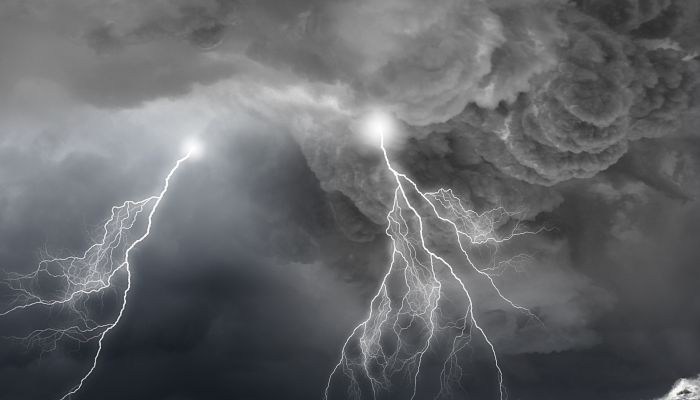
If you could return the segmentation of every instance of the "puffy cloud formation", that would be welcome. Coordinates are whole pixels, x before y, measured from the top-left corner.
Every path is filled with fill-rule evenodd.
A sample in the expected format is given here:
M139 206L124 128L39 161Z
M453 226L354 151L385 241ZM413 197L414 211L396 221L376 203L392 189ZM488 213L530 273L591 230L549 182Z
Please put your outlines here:
M395 113L397 117L412 125L423 125L446 121L461 112L468 103L473 102L485 107L493 107L501 100L513 100L518 92L529 89L529 78L554 66L556 61L551 44L564 37L555 23L552 6L533 7L529 4L501 4L470 0L442 0L428 3L417 0L364 0L340 5L328 12L338 21L321 33L338 37L332 50L336 62L375 100Z
M693 4L679 1L640 2L596 2L440 0L429 5L416 1L356 1L350 2L304 3L276 33L253 39L248 54L263 64L302 74L303 83L293 87L327 87L306 93L310 102L318 103L342 91L345 95L335 98L342 112L328 110L318 113L302 106L293 112L268 112L269 117L284 121L295 120L291 127L312 169L343 211L353 202L353 211L336 213L356 232L376 232L362 225L363 217L382 225L391 196L383 163L358 141L358 122L368 105L390 111L402 122L400 138L391 144L391 155L425 187L451 186L477 209L503 205L520 210L526 219L553 209L562 201L556 185L577 178L589 178L617 163L637 140L664 136L677 130L693 110L700 72L694 50L682 44L681 36L690 30L685 20L697 14ZM272 109L285 108L283 98L256 94L258 103L277 103ZM661 29L665 20L675 28Z
M561 13L560 19L568 35L568 42L560 50L560 59L556 70L538 77L539 83L532 91L522 93L516 102L505 104L495 110L485 110L475 106L468 107L460 116L447 123L450 128L473 136L464 125L480 130L480 135L487 136L477 152L507 175L533 184L551 185L574 178L590 177L614 164L627 151L630 141L645 137L657 137L674 131L691 105L691 92L697 83L698 62L689 58L681 51L665 48L649 49L615 33L601 23L574 10L566 10Z
M72 91L96 104L127 106L158 95L171 96L196 85L237 76L234 92L245 93L237 102L289 128L334 205L335 215L351 236L367 241L383 222L392 194L382 159L359 140L358 122L370 107L388 110L402 122L399 135L389 150L399 166L413 175L427 189L448 185L478 210L500 205L519 210L525 219L553 209L562 201L557 185L573 179L591 177L615 164L639 139L660 137L677 130L693 107L698 91L698 62L690 39L699 11L695 2L676 0L575 1L539 0L517 1L440 0L429 4L418 0L292 1L281 6L273 1L191 0L65 2L60 7L47 0L5 2L0 10L18 10L24 24L41 22L59 32L82 38L102 55L97 63L76 50L65 57L87 61L63 73ZM162 53L149 43L163 38L170 42L185 41L210 52L185 53L180 60L170 55L157 62ZM114 66L124 77L106 80L101 72Z
M323 12L305 14L303 34L288 42L316 55L320 80L344 89L344 97L323 89L307 97L321 104L326 93L337 99L340 110L309 111L309 107L274 113L298 121L291 129L313 171L333 199L335 216L348 235L357 240L368 240L380 231L392 198L392 186L379 154L361 143L356 123L373 105L391 111L402 123L398 137L388 145L391 159L425 188L450 187L468 204L479 211L501 205L520 212L520 218L534 219L544 212L555 212L564 200L563 192L582 179L593 177L623 160L619 168L634 180L645 179L627 186L613 206L630 203L612 216L611 236L625 241L646 235L634 225L634 217L642 208L636 204L648 201L639 192L658 190L675 198L687 198L679 183L690 180L682 164L695 165L681 154L648 156L663 149L653 141L673 134L696 111L698 63L693 47L683 44L681 26L671 35L650 35L650 29L629 29L602 18L595 9L583 3L537 2L440 2L428 10L413 2L346 2L336 14L322 10L338 19L324 26ZM549 336L518 328L516 317L497 307L487 311L508 352L548 352L590 346L599 338L586 327L610 301L572 267L566 238L560 249L547 248L537 255L538 260L552 259L550 270L544 261L540 276L505 287L507 291L554 294L528 300L553 322L549 326L572 340L564 344ZM479 21L458 17L469 6ZM454 39L461 35L481 41L481 45ZM561 307L550 307L566 294L572 295ZM286 60L293 70L302 69L298 60ZM672 18L661 12L655 18ZM315 77L307 74L304 79L313 82ZM647 173L659 166L657 175ZM646 12L645 1L637 5ZM577 321L565 319L576 314Z
M423 77L439 91L451 68L444 63L423 70L424 74L414 73L412 59L380 61L380 65L392 65L392 75L377 73L381 68L374 68L368 84L385 89L371 98L385 105L406 123L407 141L395 151L406 167L431 186L447 184L462 189L465 197L481 197L484 201L475 201L475 205L486 207L495 203L524 205L530 217L557 205L557 192L545 188L571 179L591 177L615 164L628 150L632 141L663 136L676 131L692 107L699 77L698 63L693 53L680 46L647 41L652 35L647 30L621 29L621 24L594 18L602 10L593 3L580 3L579 9L561 4L556 14L556 23L551 22L553 3L520 4L543 18L528 18L524 10L507 2L490 3L488 17L500 23L492 25L520 30L519 39L534 31L536 45L529 47L518 39L508 40L501 29L503 41L494 41L487 35L482 45L491 49L488 64L479 63L480 51L452 56L465 57L489 72L478 78L477 91L452 82L437 108L431 91L423 88ZM512 91L493 90L494 97L483 96L485 88L500 88L496 82L510 82L502 86ZM409 70L413 71L410 80L390 79L382 82L381 77L397 77ZM407 108L404 94L414 93L415 105ZM453 115L442 105L454 105L462 110ZM472 32L496 32L477 24ZM641 2L636 9L646 12L653 12ZM659 11L655 19L672 18ZM683 4L675 2L667 6L675 10ZM460 97L452 96L452 88L459 88ZM469 20L462 20L465 29L471 29ZM431 53L423 48L418 53L426 57ZM376 60L370 53L358 58ZM435 61L448 59L433 53ZM378 212L359 208L370 215ZM452 47L449 51L469 51ZM398 85L406 89L398 90L390 85ZM509 18L519 22L510 25ZM433 71L440 77L429 77ZM409 111L417 106L421 111Z
M188 88L187 79L205 84L237 74L254 81L259 68L271 71L276 90L260 90L254 96L261 104L277 103L273 109L287 108L284 98L269 98L279 88L324 88L310 91L314 102L346 92L338 101L342 114L315 116L316 123L307 123L312 112L304 106L282 117L266 110L267 116L290 126L324 188L341 194L372 222L382 223L390 196L380 183L383 165L379 162L367 164L368 152L355 139L357 121L370 105L390 112L403 122L401 137L390 151L427 186L451 185L480 208L496 204L517 205L528 218L555 207L561 199L555 185L576 178L589 178L615 164L637 139L660 137L677 129L697 98L698 64L691 39L700 11L695 2L676 0L575 1L539 0L517 1L440 0L429 4L417 0L293 1L280 6L266 0L255 2L227 0L162 0L147 3L125 0L114 2L69 2L59 7L49 1L8 2L3 8L21 9L27 21L46 20L54 29L82 37L96 50L109 53L131 46L128 80L143 84L111 86L105 104L123 104L143 98L140 87L161 87L166 96ZM188 65L178 62L167 68L153 68L148 58L159 50L141 46L162 37L181 39L205 50L218 46L216 51L188 56ZM84 71L74 78L74 90L87 96L106 85L98 73Z

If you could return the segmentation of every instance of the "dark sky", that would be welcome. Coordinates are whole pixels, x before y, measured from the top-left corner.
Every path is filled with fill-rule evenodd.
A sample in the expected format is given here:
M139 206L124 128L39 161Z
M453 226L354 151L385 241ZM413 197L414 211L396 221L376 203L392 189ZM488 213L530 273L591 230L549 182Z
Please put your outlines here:
M652 400L664 395L678 379L700 374L700 248L700 154L697 47L700 10L691 1L494 1L440 0L429 6L417 0L297 1L160 1L147 6L136 1L67 1L61 5L35 0L0 4L0 266L5 272L28 273L45 253L78 254L89 246L113 205L156 194L188 137L196 136L205 148L202 156L182 164L158 210L150 236L131 253L132 285L124 318L106 338L97 368L74 399L319 399L349 333L363 319L392 253L383 225L393 191L374 144L361 140L362 116L378 104L402 122L388 149L399 165L427 189L450 186L478 211L498 205L519 209L529 223L549 230L511 243L503 251L529 253L532 262L496 278L502 290L546 320L544 330L519 324L514 311L485 298L480 314L497 347L510 399ZM65 340L49 353L7 337L65 321L65 308L22 311L0 318L0 400L58 399L86 374L97 345ZM494 398L494 372L482 343L463 356L465 398ZM99 315L115 315L123 281L103 296ZM400 385L385 399L405 399ZM338 383L332 394L345 399L345 387ZM427 361L425 371L434 372L436 360Z

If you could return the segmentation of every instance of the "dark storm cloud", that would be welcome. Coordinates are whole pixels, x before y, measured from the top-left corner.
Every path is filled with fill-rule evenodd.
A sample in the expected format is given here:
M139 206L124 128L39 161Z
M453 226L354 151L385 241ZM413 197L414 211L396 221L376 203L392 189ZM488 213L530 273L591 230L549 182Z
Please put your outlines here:
M502 279L503 289L546 319L549 332L536 331L496 304L484 303L483 315L501 350L507 354L506 373L520 399L620 399L661 396L678 376L692 376L700 370L695 275L699 149L697 139L699 11L694 1L522 1L400 0L316 1L48 1L8 1L0 6L0 185L0 250L3 266L19 271L33 264L37 247L80 249L113 202L151 192L186 135L203 133L212 151L206 162L183 173L147 247L135 259L137 282L125 324L116 333L85 397L191 399L234 395L240 398L311 398L317 396L344 336L363 315L363 305L385 263L386 244L380 238L393 187L376 150L361 141L362 115L375 106L390 111L401 121L398 137L388 145L393 160L427 189L451 186L469 206L482 210L502 205L539 224L555 225L557 230L511 249L529 252L538 262ZM1 349L2 386L10 399L44 398L70 385L88 361L90 347L77 352L67 347L39 363L36 354L7 345ZM46 386L26 385L25 376L36 376ZM37 317L16 322L13 328L42 322Z
M332 30L355 60L337 65L345 76L359 77L380 92L365 91L352 80L350 86L392 111L406 123L390 152L427 188L453 186L469 204L482 209L504 204L520 210L526 219L556 209L562 199L557 183L594 176L617 162L628 150L632 141L674 133L692 107L698 67L690 51L635 41L635 37L622 35L603 22L569 6L538 2L526 5L537 8L540 19L532 18L515 3L442 2L424 12L419 6L387 1L361 6L361 2L348 5ZM263 94L253 102L285 120L292 120L296 138L325 190L341 193L372 221L381 225L391 200L391 188L381 159L357 141L359 129L346 121L353 118L354 108L345 91L313 86L309 89L276 90L272 96ZM479 51L449 47L457 32L429 28L435 21L450 27L454 17L482 47ZM507 29L518 29L531 35L533 42L517 51L510 48L519 42L507 40ZM528 68L508 68L509 63L520 60L511 54L546 64L520 76ZM351 224L347 220L353 213L344 213L343 218L357 231L372 230L369 222L358 216ZM606 302L599 296L591 296L600 305L572 305L569 312L600 307ZM462 6L481 16L478 22L458 17ZM495 89L498 79L511 82L506 86L514 92L483 92ZM326 32L321 16L309 33ZM571 272L558 283L575 282L577 273ZM403 31L393 26L412 27L414 12L418 15L414 30ZM428 90L420 89L423 77L434 85ZM565 257L558 261L563 271L571 263ZM421 47L424 42L437 46L433 52ZM354 43L375 43L377 50L372 45L353 47ZM402 40L410 41L411 46L401 46ZM420 110L412 112L413 100ZM351 30L362 25L363 32ZM481 61L480 51L488 55ZM512 16L517 23L507 24ZM462 66L470 73L461 74Z
M307 67L304 82L287 75L288 89L253 88L253 109L266 108L268 118L284 121L299 119L295 134L324 188L344 194L371 220L381 224L391 197L382 176L382 164L365 160L371 157L355 142L359 130L352 127L367 102L388 109L406 123L394 152L406 161L406 168L430 178L432 184L470 182L467 176L487 182L461 194L482 199L479 205L525 203L529 217L556 206L557 192L542 188L575 178L588 178L612 166L629 150L630 142L646 137L658 137L677 131L693 106L699 68L691 50L668 44L639 41L640 35L622 33L569 5L557 2L493 3L444 1L424 9L412 3L386 1L367 4L360 2L316 7L300 14L296 30L285 39L271 37L252 54L263 63L300 69L299 61L265 56L265 52L280 53L284 47L323 64L318 69L323 81L329 74L348 86L314 83ZM502 182L511 182L520 188L509 195ZM465 32L434 27L464 26ZM462 12L481 17L475 20L462 16ZM459 48L455 43L465 46L478 45L478 49ZM338 107L331 107L327 99L335 99ZM314 127L300 119L312 118ZM437 152L433 143L442 143ZM423 79L430 88L421 87ZM324 61L314 57L323 54Z
M529 183L548 186L574 178L590 177L614 164L628 149L630 141L645 137L658 137L676 131L690 107L698 76L698 64L684 52L671 49L649 49L613 32L602 23L573 10L561 11L559 21L568 39L560 48L554 47L559 59L555 71L544 73L534 79L537 86L522 93L516 102L502 104L494 110L479 108L479 101L440 124L419 129L416 140L425 141L428 135L452 134L471 145L457 148L445 139L446 151L459 156L463 148L476 148L476 156L493 165L504 174ZM440 168L441 162L427 155L423 169ZM415 156L410 167L418 169Z

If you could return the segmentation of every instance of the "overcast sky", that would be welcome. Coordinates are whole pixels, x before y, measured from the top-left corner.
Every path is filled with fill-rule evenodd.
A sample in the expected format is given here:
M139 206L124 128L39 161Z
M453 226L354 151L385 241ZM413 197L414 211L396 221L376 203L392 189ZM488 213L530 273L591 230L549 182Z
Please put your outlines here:
M517 211L530 225L549 228L538 235L516 240L503 249L506 254L527 253L530 261L497 277L498 286L511 298L531 308L546 324L542 329L520 324L515 310L485 298L478 313L495 344L510 399L652 400L664 396L678 379L700 374L700 248L700 171L699 6L691 0L644 1L554 0L351 0L234 0L84 1L9 0L0 5L0 268L9 273L30 273L45 254L79 254L90 246L112 206L157 194L188 138L198 137L204 154L181 165L154 219L152 234L131 253L132 286L123 320L106 336L100 362L75 399L319 399L347 337L363 318L391 258L391 243L383 232L395 188L375 142L363 136L363 117L377 108L395 117L396 133L386 145L397 165L427 190L450 186L470 208L482 211L499 205ZM62 310L27 310L0 317L0 400L58 399L87 373L96 350L96 341L80 345L66 338L50 353L8 338L64 322ZM478 400L493 398L494 373L477 343L463 358L465 392ZM114 316L121 287L107 291L101 313ZM334 395L344 399L346 389L339 381ZM386 391L382 398L401 399L399 392ZM2 291L4 311L11 299Z

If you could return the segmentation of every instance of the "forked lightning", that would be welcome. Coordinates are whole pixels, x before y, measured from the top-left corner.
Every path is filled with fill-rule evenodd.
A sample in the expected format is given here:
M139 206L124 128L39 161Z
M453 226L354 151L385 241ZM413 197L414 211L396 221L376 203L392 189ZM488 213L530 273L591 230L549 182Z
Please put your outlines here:
M69 316L62 326L37 329L22 337L13 337L29 346L39 346L43 352L54 350L60 341L66 340L81 343L97 341L97 350L89 368L79 381L59 399L67 399L79 391L95 369L102 351L104 340L108 333L117 327L124 314L131 286L131 269L129 258L132 251L147 238L151 231L154 216L161 202L169 189L171 179L183 162L196 155L198 147L191 144L186 150L186 154L176 162L165 178L162 190L157 194L138 201L127 201L112 208L111 215L103 225L100 238L81 255L58 258L47 258L41 261L33 272L23 275L11 273L1 283L10 294L11 301L5 310L0 312L0 317L31 309L44 307ZM117 296L118 314L106 320L98 311L109 291L121 291L121 296ZM119 289L118 279L125 279L125 285Z
M447 398L460 383L463 373L458 354L476 337L483 341L492 359L499 400L507 397L502 370L495 346L478 318L478 300L469 288L469 280L485 284L499 300L535 321L541 322L530 310L512 301L501 292L494 279L510 264L522 259L523 254L500 262L495 256L499 244L516 236L539 232L524 230L517 222L501 236L497 231L517 214L499 208L481 213L466 209L450 189L440 189L434 192L423 192L413 180L393 167L385 145L385 134L390 124L380 118L375 125L385 163L396 184L392 207L387 216L388 226L386 232L392 243L391 262L371 302L368 317L354 328L342 347L340 359L331 372L323 396L329 400L333 383L343 375L348 383L348 395L359 400L369 390L374 399L397 388L391 386L398 378L409 384L398 389L407 390L406 398L416 399L419 389L419 380L431 378L420 375L426 354L439 355L442 366L432 398ZM483 265L473 259L472 252L485 246L493 250L490 262ZM422 391L419 398L427 398Z

